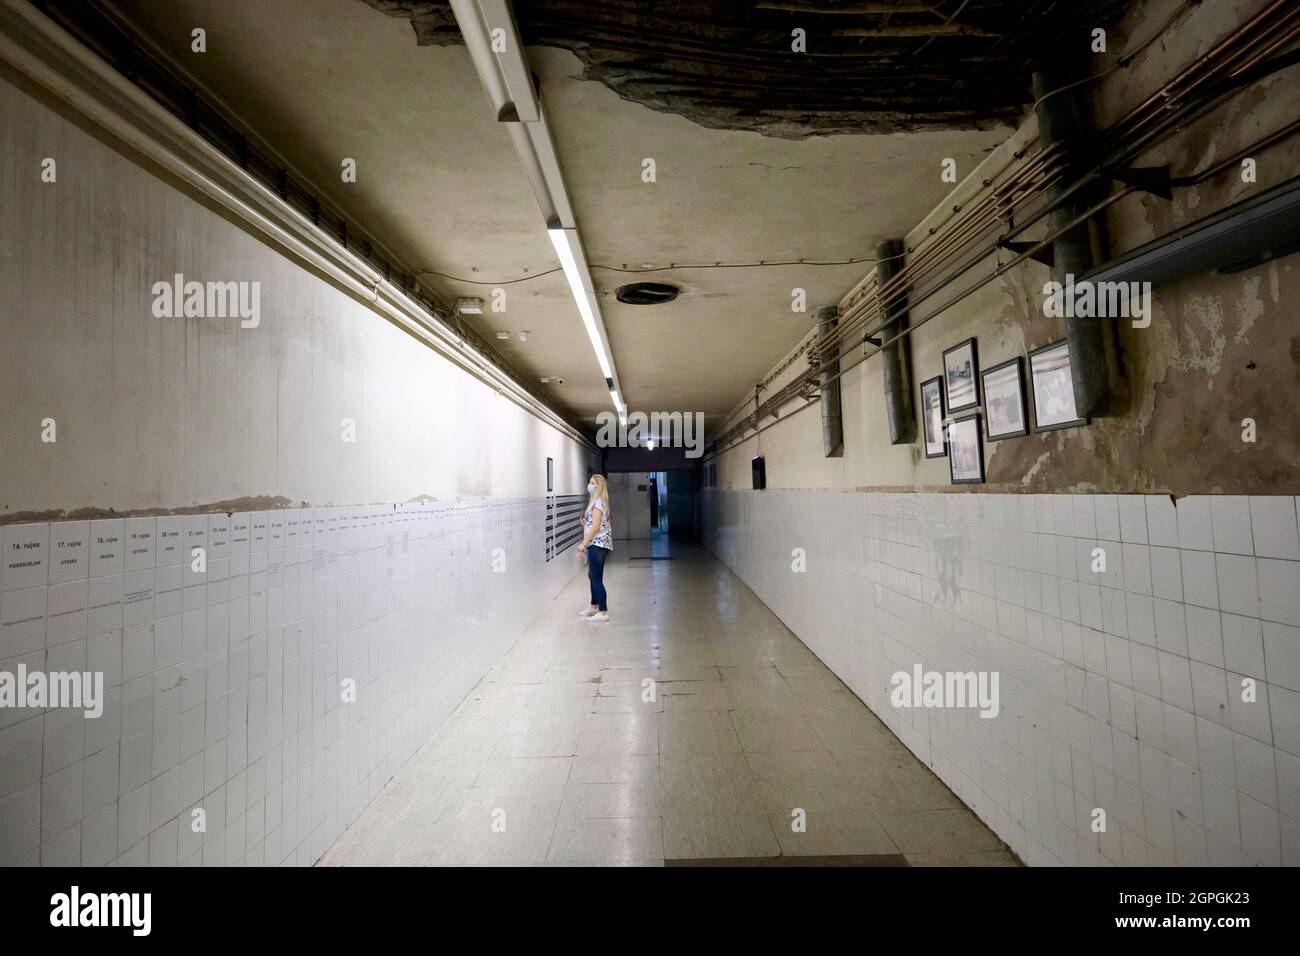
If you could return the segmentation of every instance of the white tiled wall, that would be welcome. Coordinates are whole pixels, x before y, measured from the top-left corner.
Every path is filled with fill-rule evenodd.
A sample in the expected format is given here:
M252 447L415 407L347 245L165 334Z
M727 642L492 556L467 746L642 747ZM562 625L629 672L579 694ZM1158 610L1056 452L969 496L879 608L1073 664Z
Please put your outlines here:
M897 494L808 491L731 492L708 489L704 504L705 541L870 708L1029 864L1214 865L1300 865L1300 531L1293 497L1199 496L1172 501L1168 496ZM920 662L927 671L998 671L1002 714L983 719L972 709L896 709L889 704L889 677ZM1094 808L1106 809L1106 832L1091 831ZM1257 701L1242 702L1244 678L1256 681ZM795 548L805 549L806 573L791 570ZM1095 548L1106 554L1105 573L1092 572Z
M521 631L542 600L549 600L573 573L572 561L543 561L544 499L386 505L4 526L0 598L0 670L103 671L108 702L102 718L86 718L81 710L0 708L0 864L89 865L310 864L320 856ZM356 680L357 702L343 704L340 689L345 678ZM206 573L192 571L193 547L206 548ZM206 811L206 833L192 832L193 808Z

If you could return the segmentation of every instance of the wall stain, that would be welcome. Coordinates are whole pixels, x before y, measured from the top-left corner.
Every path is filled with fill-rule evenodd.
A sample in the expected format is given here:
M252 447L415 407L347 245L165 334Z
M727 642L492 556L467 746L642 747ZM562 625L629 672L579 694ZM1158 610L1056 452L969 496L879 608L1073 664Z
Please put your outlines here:
M173 508L147 508L123 510L90 506L70 509L31 510L0 514L0 525L123 518L170 516L267 511L315 507L310 501L294 500L281 496L249 496L196 505ZM440 500L429 495L421 494L408 499L407 504ZM367 507L389 502L348 502L348 506ZM326 508L334 505L319 505Z

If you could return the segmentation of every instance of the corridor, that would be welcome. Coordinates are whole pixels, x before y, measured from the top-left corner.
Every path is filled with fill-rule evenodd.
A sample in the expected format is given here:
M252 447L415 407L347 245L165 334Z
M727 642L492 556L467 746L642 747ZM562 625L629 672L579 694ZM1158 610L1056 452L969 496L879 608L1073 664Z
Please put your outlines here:
M674 543L667 559L647 560L647 542L624 542L608 567L611 623L589 625L576 617L586 600L586 577L578 574L323 858L320 865L661 865L696 861L876 865L1015 865L1011 852L729 571L706 550ZM803 832L795 832L797 810L805 811Z
M0 927L78 925L77 891L133 868L177 868L131 885L153 898L159 936L193 945L192 899L240 899L226 932L244 933L268 909L298 943L347 923L403 929L435 898L465 921L451 888L515 879L529 902L621 913L628 880L695 880L699 866L760 869L768 887L862 866L807 902L861 921L863 898L915 940L914 926L968 928L1014 898L1013 925L1055 932L1113 918L1265 919L1220 897L1252 889L1246 870L1300 866L1300 84L1298 0L700 0L0 0L0 261L0 867L38 895ZM1114 868L1182 867L1222 910L1125 908ZM589 622L585 547L605 574L610 621ZM308 928L282 913L328 912Z

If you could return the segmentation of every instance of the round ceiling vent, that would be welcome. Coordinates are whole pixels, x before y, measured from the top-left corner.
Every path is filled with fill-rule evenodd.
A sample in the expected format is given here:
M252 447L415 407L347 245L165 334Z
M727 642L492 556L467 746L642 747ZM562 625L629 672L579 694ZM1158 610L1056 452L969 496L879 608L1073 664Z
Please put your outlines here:
M678 287L670 284L654 282L637 282L621 286L616 291L616 297L618 301L628 304L643 305L652 305L665 303L674 300L678 294Z

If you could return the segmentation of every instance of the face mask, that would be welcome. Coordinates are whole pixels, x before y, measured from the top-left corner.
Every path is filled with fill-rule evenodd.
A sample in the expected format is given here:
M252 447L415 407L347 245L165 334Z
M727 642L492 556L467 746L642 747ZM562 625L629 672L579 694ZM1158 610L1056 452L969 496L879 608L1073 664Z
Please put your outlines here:
M587 490L589 494L594 494L596 490L594 483L589 483L587 486Z

